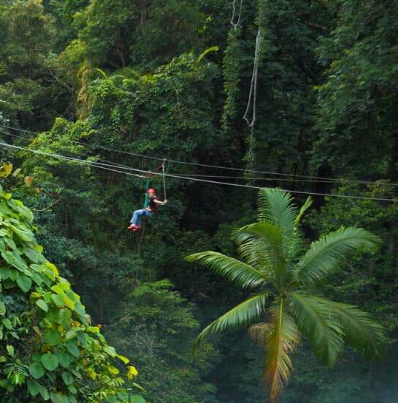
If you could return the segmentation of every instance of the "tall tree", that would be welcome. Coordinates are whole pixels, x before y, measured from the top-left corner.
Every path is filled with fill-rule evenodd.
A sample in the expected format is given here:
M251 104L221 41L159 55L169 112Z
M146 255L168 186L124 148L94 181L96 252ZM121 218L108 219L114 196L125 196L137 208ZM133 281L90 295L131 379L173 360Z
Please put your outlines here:
M288 381L292 366L291 355L299 345L302 334L309 339L316 354L330 366L334 364L346 344L370 359L379 356L385 339L383 328L371 319L369 315L355 306L332 301L321 296L319 286L354 252L359 250L374 251L380 243L380 238L362 229L350 227L341 229L323 236L317 241L312 243L307 251L303 253L303 242L299 227L302 216L311 204L310 199L298 210L287 192L277 189L261 189L259 197L258 222L244 227L236 232L235 237L240 260L215 252L203 252L188 256L187 260L200 263L243 288L255 293L246 300L213 322L202 331L197 340L196 347L207 334L251 325L250 332L253 338L265 345L266 355L264 376L269 382L271 401L276 401L284 384Z
M396 67L397 53L398 19L398 2L367 0L341 0L329 3L336 16L334 28L329 35L325 36L318 47L319 61L327 67L325 83L317 88L319 112L317 121L319 134L313 158L314 164L325 167L335 172L367 177L396 179L398 174L396 164L398 157L398 132L395 118L398 105L398 71ZM367 170L363 169L362 157L367 154Z

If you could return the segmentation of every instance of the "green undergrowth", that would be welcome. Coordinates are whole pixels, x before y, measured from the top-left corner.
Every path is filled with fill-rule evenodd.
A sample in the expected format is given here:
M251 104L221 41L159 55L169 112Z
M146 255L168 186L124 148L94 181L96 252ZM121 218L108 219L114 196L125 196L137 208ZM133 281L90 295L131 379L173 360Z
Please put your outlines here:
M1 255L0 280L0 398L1 402L34 402L51 401L55 403L104 402L114 403L119 402L145 403L143 398L124 387L124 375L131 379L138 374L134 366L128 366L129 360L115 351L100 333L100 326L93 325L78 295L73 291L69 282L60 276L56 266L47 260L42 253L43 249L35 239L32 213L21 201L13 199L11 194L6 192L0 186L0 251Z

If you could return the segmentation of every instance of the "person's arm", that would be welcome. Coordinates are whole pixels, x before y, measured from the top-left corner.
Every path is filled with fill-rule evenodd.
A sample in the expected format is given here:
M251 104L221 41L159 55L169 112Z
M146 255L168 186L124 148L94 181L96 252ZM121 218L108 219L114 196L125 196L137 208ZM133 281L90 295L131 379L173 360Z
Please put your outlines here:
M154 202L157 204L162 205L166 205L167 203L167 199L163 201L163 202L156 199L154 199Z

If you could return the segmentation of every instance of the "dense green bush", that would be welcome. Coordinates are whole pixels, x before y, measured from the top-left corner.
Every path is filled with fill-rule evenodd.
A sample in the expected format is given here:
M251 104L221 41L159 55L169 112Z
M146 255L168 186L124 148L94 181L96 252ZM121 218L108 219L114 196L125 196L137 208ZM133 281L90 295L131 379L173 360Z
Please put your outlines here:
M134 366L126 367L128 359L116 353L115 349L107 344L98 326L93 325L78 295L74 293L69 282L60 276L56 266L49 262L42 254L42 247L37 243L33 234L32 213L21 201L13 199L11 194L0 189L0 250L1 256L0 279L0 314L1 318L0 331L0 397L3 401L12 402L51 401L55 403L98 402L105 401L114 402L118 401L145 402L139 395L129 396L128 391L123 387L124 381L120 371L126 372L129 379L138 374Z

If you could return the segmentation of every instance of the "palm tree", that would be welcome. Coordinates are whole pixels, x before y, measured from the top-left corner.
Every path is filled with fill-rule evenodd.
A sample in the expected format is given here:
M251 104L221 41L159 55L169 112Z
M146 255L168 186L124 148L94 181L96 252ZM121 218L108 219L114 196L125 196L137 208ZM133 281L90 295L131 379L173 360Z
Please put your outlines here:
M261 189L259 193L259 207L258 222L244 227L235 232L234 238L240 260L210 251L189 255L186 260L200 263L244 289L252 292L251 296L207 326L199 335L195 344L195 350L208 334L250 325L249 335L264 345L266 353L264 379L268 381L271 402L275 402L288 379L292 368L291 355L299 345L302 335L308 338L316 354L330 366L334 364L346 344L369 359L380 355L385 339L384 329L366 313L354 306L329 300L320 295L319 286L327 280L330 274L336 271L353 251L374 251L381 242L378 237L360 228L343 228L324 236L312 244L304 254L304 246L299 224L304 213L312 203L310 197L299 211L294 205L290 194L280 189Z

